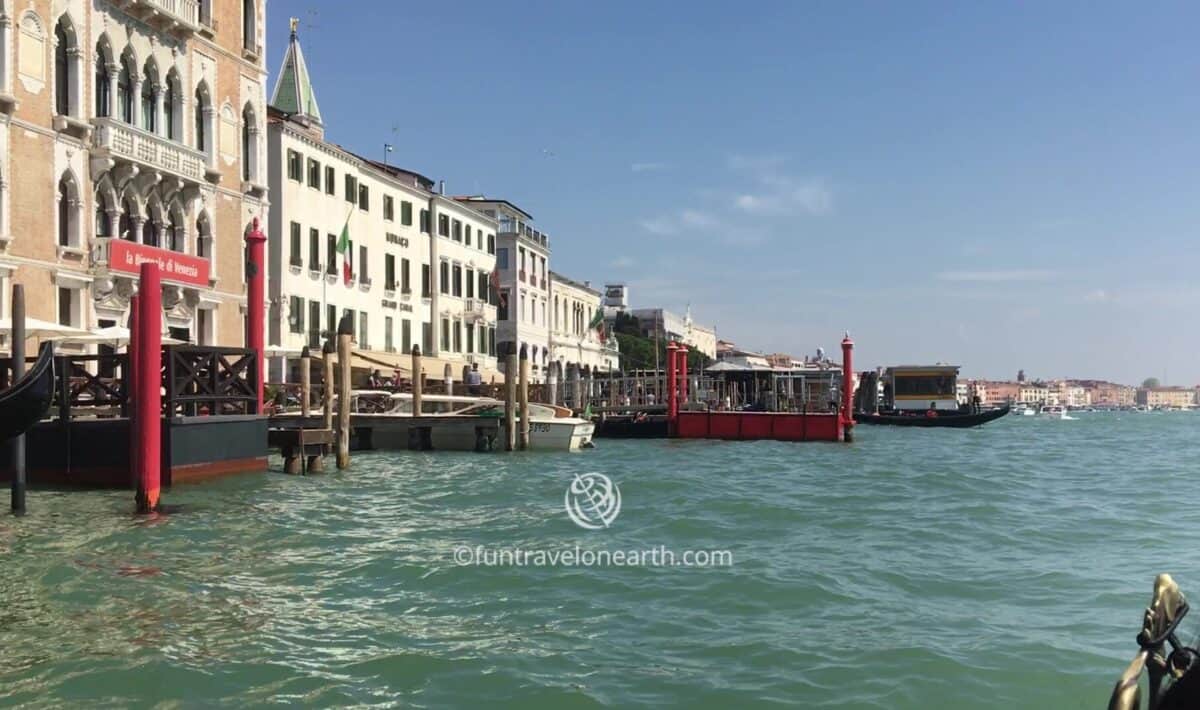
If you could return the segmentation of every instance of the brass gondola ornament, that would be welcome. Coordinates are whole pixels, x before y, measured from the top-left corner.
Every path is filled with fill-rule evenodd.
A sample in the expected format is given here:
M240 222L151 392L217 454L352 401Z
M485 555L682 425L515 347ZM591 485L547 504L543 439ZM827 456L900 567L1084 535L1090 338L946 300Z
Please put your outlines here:
M1145 610L1142 629L1136 638L1141 649L1119 679L1110 697L1109 710L1138 710L1141 692L1139 681L1142 671L1147 670L1148 682L1148 710L1156 710L1162 697L1163 681L1169 673L1176 680L1189 668L1194 651L1183 646L1175 635L1176 628L1189 609L1188 604L1178 585L1169 574L1163 573L1156 577L1151 603ZM1173 649L1167 654L1165 647L1169 643Z

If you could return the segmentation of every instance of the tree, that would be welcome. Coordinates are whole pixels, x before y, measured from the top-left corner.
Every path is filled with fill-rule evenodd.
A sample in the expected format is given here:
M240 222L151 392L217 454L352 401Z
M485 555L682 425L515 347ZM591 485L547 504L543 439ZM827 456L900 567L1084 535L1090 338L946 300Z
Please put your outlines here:
M1154 377L1150 377L1145 379L1142 383L1142 388L1150 389L1159 387L1160 383L1159 379Z

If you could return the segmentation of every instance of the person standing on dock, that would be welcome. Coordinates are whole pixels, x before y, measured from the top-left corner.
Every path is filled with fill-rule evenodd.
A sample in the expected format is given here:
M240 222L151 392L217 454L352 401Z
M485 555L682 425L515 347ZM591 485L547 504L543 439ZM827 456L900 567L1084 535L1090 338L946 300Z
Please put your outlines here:
M478 369L478 364L474 363L465 378L469 393L474 396L480 396L482 381L482 376Z

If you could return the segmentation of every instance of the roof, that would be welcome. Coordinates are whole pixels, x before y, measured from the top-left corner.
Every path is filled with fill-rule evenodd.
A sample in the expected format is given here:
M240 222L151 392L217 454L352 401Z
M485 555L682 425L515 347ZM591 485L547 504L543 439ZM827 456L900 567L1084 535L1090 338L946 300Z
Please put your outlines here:
M552 282L555 281L569 285L581 290L583 290L598 296L602 295L601 292L592 287L569 278L554 270L550 270L550 275Z
M402 179L408 177L415 179L417 186L430 192L434 192L435 180L417 172L371 159L348 150L343 146L338 146L343 150L355 156L376 169L386 173L395 178Z
M455 196L451 199L465 203L479 202L501 204L506 205L523 216L528 220L533 221L534 217L530 214L507 199L491 198L481 195L468 195L466 196Z
M270 106L290 116L300 116L318 124L322 122L320 112L312 86L311 81L298 40L296 28L298 23L293 19L289 45L270 102Z
M951 365L902 365L888 367L886 371L890 374L899 371L906 373L937 373L952 372L957 374L961 366Z

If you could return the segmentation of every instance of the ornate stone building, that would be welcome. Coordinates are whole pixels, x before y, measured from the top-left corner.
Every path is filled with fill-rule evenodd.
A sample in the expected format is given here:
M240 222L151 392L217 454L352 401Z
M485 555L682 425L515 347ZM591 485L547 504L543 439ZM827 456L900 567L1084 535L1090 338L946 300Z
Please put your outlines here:
M242 345L245 298L243 235L255 216L266 219L264 0L0 0L0 318L9 316L9 284L24 283L29 316L86 329L126 323L129 298L137 289L137 264L156 259L163 267L164 326L177 338L203 344Z

